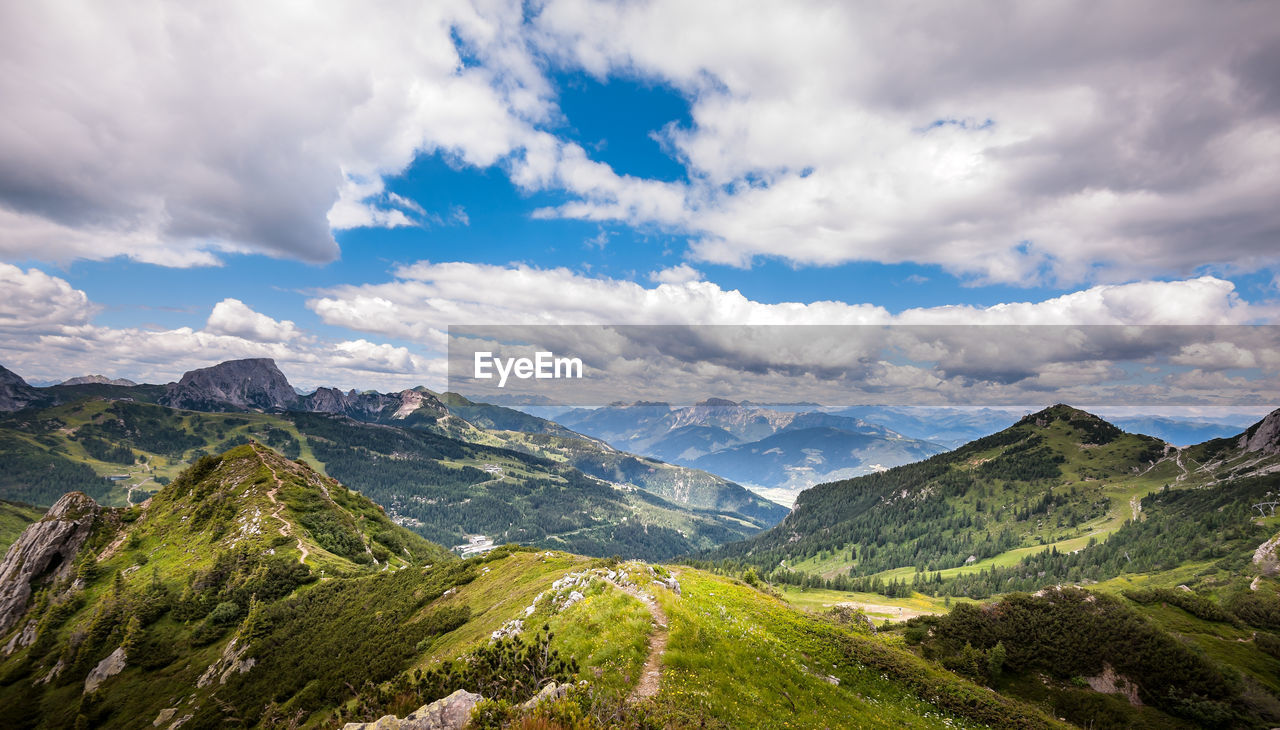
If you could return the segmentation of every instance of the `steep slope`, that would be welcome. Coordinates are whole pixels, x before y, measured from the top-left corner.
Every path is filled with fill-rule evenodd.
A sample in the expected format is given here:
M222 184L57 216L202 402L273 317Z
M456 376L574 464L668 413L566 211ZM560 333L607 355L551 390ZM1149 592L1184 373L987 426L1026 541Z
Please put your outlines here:
M1130 501L1172 479L1177 467L1166 455L1166 445L1149 437L1127 434L1093 415L1061 405L1027 416L1012 427L951 452L885 472L819 486L802 493L793 512L779 526L751 540L721 548L713 557L743 559L768 571L784 563L795 570L818 570L830 577L865 576L895 569L934 571L962 566L1021 548L1032 549L1058 541L1104 536L1130 518Z

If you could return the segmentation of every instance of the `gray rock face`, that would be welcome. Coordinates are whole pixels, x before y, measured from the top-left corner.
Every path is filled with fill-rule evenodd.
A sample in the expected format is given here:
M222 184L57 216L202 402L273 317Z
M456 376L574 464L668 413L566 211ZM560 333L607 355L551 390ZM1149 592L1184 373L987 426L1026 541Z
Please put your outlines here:
M296 403L299 397L272 359L261 358L229 361L185 373L178 383L171 385L159 402L170 407L202 411L261 410L266 411L287 409Z
M0 365L0 412L8 412L20 410L31 403L41 399L39 391L27 384L23 378Z
M420 708L402 719L389 714L371 723L347 723L342 730L460 730L467 724L476 705L485 698L480 695L459 689L450 695Z
M1247 451L1257 451L1266 454L1273 454L1280 453L1280 410L1269 413L1263 420L1246 430L1239 439L1238 446Z
M100 662L86 677L84 685L84 693L94 692L106 679L120 673L126 667L126 653L123 647L119 647L111 654Z
M70 575L76 555L88 537L94 521L101 511L96 502L81 492L70 492L58 500L41 521L29 525L15 543L10 547L0 568L0 636L8 631L24 613L35 583L51 579L59 579Z

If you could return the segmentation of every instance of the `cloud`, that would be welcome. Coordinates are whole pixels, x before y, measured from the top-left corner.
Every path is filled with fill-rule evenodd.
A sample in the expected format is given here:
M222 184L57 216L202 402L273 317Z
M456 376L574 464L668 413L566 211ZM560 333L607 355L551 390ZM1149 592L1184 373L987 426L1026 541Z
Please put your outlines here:
M666 127L663 140L689 171L683 202L656 203L664 191L634 186L630 192L652 204L585 198L544 213L590 220L654 221L692 233L694 260L744 266L760 255L811 266L860 261L931 263L978 281L1024 283L1122 280L1157 275L1184 276L1204 264L1247 269L1275 265L1274 232L1280 224L1273 191L1280 188L1280 87L1272 65L1280 39L1275 9L1264 4L1110 4L1083 12L1069 3L1022 5L987 3L942 8L897 4L792 2L744 12L733 2L604 3L593 0L550 0L534 20L543 52L598 76L639 77L671 85L691 100L692 124Z
M332 341L301 331L292 321L279 321L255 311L237 299L224 299L213 307L204 328L149 329L134 327L107 327L91 323L99 308L66 281L34 269L26 270L0 263L0 333L0 364L35 380L59 380L96 371L144 382L175 381L183 372L230 359L266 357L275 359L292 383L303 387L328 386L392 389L425 385L439 387L444 381L443 364L402 347L363 339Z
M689 282L698 281L704 278L702 273L686 264L682 263L662 270L651 272L649 276L649 281L661 284L684 284Z
M63 325L81 325L87 323L97 311L84 292L73 288L65 280L50 276L34 268L24 271L18 267L0 262L0 332L12 334L41 334L56 331Z
M227 298L216 304L212 310L204 328L206 332L237 337L258 342L285 342L297 338L300 334L292 320L278 321L253 310L239 300L232 298Z
M313 262L331 262L339 253L330 228L406 225L414 207L378 196L383 176L400 172L419 154L441 154L460 165L491 166L517 149L536 123L551 114L549 88L523 47L520 2L394 2L374 12L360 5L271 6L237 0L205 6L63 2L9 5L0 14L0 97L4 98L6 123L0 126L0 255L57 260L122 256L169 266L210 265L224 252L252 252Z

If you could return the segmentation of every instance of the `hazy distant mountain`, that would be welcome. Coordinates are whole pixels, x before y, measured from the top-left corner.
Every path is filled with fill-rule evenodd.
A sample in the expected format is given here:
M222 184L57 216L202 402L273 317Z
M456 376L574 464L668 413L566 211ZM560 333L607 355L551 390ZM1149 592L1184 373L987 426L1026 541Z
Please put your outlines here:
M0 411L15 411L25 407L31 403L40 400L40 392L26 383L22 377L0 365Z
M111 379L99 374L90 374L92 375L79 376L68 379L56 384L63 386L88 385L92 384L121 386L130 387L139 385L131 380L121 378Z
M813 411L783 411L713 398L689 407L674 408L665 403L617 404L597 409L580 409L561 415L560 422L579 432L594 436L620 448L678 464L707 470L748 486L772 500L788 505L799 491L818 483L864 474L918 460L944 450L941 446L903 436L884 426L851 416Z

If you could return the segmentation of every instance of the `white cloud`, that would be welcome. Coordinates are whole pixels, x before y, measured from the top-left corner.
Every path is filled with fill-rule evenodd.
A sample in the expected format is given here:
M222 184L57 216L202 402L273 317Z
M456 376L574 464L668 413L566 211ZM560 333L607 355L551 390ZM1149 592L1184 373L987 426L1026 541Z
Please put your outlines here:
M42 334L58 330L62 325L81 325L88 322L96 310L84 292L73 288L65 280L50 276L34 268L24 271L18 267L0 262L0 332L11 333Z
M544 52L599 76L638 76L671 84L692 100L692 125L666 129L666 140L691 173L683 204L656 204L660 191L637 189L652 205L584 199L547 212L587 220L648 220L679 226L699 237L692 249L695 259L743 266L760 255L820 266L856 260L936 263L955 273L1001 282L1120 280L1186 272L1211 263L1248 269L1276 264L1274 232L1280 223L1273 192L1280 187L1280 84L1274 72L1280 31L1275 7L1265 4L1222 5L1145 2L1099 6L1086 13L1071 3L933 5L803 2L778 3L743 12L739 2L665 0L623 4L581 0L550 0L535 19Z
M100 372L144 382L164 382L178 379L183 372L230 359L272 357L295 385L394 389L422 385L440 387L444 380L442 364L412 352L408 348L364 340L327 341L302 331L291 321L280 321L257 312L235 299L225 299L214 306L204 328L149 329L134 327L107 327L91 323L98 309L83 291L75 289L66 281L33 269L26 271L0 263L0 339L0 364L28 378L58 381L72 376Z
M7 5L0 13L0 98L5 98L5 124L0 126L0 255L58 260L123 256L165 265L209 265L224 251L249 251L316 262L336 259L339 250L329 229L361 225L406 226L405 205L360 198L361 192L380 192L382 176L400 172L419 154L440 153L462 165L491 166L511 153L550 112L550 92L519 37L520 2L392 2L373 11L359 4L270 5L237 0L197 6L128 2L106 5L58 0L47 3ZM478 63L464 64L456 39Z
M212 310L204 328L206 332L237 337L258 342L286 342L297 338L300 334L293 322L288 320L278 321L253 310L239 300L232 298L227 298L216 304Z
M683 284L704 279L703 273L684 263L678 265L649 273L649 281L661 284Z

